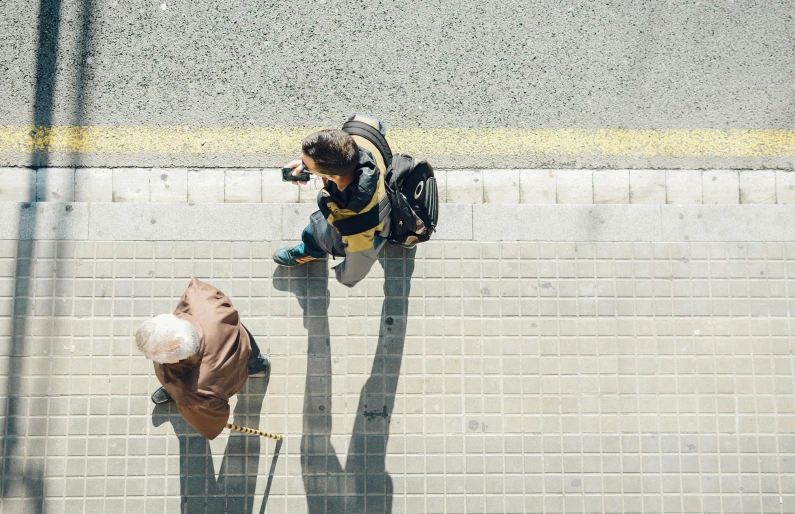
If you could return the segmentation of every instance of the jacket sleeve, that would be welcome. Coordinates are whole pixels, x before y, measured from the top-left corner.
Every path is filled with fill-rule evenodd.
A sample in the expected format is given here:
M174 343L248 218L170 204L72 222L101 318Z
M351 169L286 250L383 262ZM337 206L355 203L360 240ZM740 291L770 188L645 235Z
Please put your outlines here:
M353 287L367 275L375 262L378 260L378 255L382 245L378 245L365 250L354 252L347 252L344 260L334 268L336 275L337 281L348 287Z
M197 405L178 406L178 409L185 420L201 435L207 439L212 440L216 438L222 431L228 421L230 411L228 403L218 399L212 399L207 404Z

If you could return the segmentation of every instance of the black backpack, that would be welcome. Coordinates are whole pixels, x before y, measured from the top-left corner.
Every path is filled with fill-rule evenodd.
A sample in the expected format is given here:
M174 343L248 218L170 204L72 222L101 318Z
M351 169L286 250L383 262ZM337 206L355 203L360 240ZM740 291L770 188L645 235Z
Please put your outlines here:
M352 135L363 137L373 144L383 156L387 169L384 179L386 190L385 198L370 210L334 223L334 227L344 236L360 233L375 227L383 221L387 215L391 217L390 241L400 244L407 245L428 241L435 230L438 220L438 188L431 165L425 160L402 154L393 155L386 140L380 131L366 123L358 121L348 121L343 125L342 130Z

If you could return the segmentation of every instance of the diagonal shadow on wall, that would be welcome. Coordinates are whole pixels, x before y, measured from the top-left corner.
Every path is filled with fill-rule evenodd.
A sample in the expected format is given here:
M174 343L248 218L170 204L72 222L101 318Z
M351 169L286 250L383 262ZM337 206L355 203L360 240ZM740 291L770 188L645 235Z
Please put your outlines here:
M301 451L302 475L310 513L391 513L393 492L392 479L385 469L386 453L391 418L403 355L411 278L413 273L415 251L389 246L379 261L384 269L384 299L377 347L370 376L361 391L345 467L341 463L331 442L332 426L332 364L330 347L328 273L325 261L296 269L278 268L274 273L274 287L295 293L303 311L305 328L308 332L308 362L305 391Z

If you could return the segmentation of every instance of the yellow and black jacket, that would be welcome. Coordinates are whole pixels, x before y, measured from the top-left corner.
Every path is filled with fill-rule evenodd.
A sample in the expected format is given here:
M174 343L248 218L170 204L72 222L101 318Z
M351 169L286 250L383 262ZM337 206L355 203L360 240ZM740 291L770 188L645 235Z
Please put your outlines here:
M334 257L345 256L345 260L334 268L338 282L351 287L364 278L376 260L389 232L389 215L375 227L360 233L342 236L334 227L335 223L371 210L379 205L386 195L384 180L386 173L386 166L384 157L372 143L361 136L353 135L360 151L356 177L352 183L341 192L333 182L324 179L324 186L319 193L317 199L320 210L311 216L310 221L315 239L321 247ZM373 118L356 115L349 119L363 122L385 133L382 123Z

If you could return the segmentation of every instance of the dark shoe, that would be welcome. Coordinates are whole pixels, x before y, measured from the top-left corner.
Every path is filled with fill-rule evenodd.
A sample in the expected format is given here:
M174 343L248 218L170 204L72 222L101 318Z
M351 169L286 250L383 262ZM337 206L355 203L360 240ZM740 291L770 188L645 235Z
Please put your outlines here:
M152 394L151 398L152 402L159 405L174 401L173 399L165 389L165 388L161 386Z
M414 244L410 244L397 242L395 241L387 240L387 241L390 245L397 246L408 249L412 249L416 247L416 243Z
M253 365L254 366L249 365L248 370L248 374L249 376L269 371L270 367L270 364L268 359L261 356L257 363Z
M296 246L288 248L283 248L274 252L272 256L274 261L281 266L291 267L298 266L319 258L315 256L310 255L305 252L303 243Z

